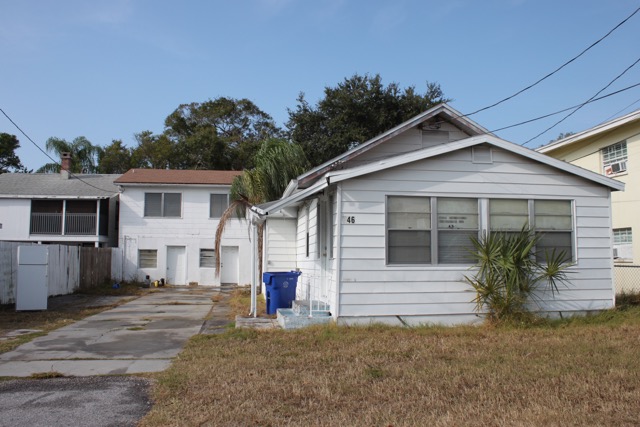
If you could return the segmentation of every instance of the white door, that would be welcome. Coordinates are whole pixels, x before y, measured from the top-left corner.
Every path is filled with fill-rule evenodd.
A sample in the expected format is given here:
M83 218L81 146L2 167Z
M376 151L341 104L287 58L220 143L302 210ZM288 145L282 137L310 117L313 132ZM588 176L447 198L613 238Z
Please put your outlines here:
M185 274L186 270L186 248L183 246L167 246L167 263L166 278L167 284L174 285L186 285L186 280Z
M239 248L236 246L222 246L221 251L220 280L221 284L238 284L239 272Z

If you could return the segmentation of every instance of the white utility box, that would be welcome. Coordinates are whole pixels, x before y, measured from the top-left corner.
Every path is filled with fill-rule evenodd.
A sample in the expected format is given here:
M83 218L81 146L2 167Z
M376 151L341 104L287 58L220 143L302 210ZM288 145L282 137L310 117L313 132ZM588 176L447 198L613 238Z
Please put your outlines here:
M16 304L16 311L35 310L47 310L48 286L47 274L48 266L48 246L18 246L18 266Z

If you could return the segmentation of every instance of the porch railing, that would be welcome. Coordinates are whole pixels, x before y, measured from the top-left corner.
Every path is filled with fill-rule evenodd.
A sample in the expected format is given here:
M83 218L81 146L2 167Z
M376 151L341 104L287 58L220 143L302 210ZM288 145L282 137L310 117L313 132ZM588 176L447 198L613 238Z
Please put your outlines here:
M31 213L31 219L30 234L61 235L96 235L96 214L90 213L67 213L65 216L65 228L63 234L62 225L62 213Z

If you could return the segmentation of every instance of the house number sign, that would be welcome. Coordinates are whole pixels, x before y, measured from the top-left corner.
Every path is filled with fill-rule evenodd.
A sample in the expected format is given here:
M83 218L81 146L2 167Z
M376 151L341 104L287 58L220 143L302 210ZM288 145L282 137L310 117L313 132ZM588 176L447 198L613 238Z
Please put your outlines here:
M350 224L355 224L356 222L356 217L354 216L345 216L344 219L343 223Z

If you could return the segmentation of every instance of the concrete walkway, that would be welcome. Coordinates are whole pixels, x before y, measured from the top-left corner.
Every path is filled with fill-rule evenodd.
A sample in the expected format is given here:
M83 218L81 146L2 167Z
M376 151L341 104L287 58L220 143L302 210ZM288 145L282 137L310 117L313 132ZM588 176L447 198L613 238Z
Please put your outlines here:
M199 333L213 304L212 297L219 292L214 288L186 288L164 288L107 311L95 315L49 333L0 356L0 376L26 377L36 373L56 372L70 376L87 376L157 372L166 369L190 337Z

